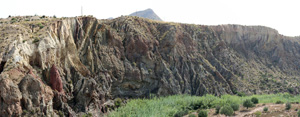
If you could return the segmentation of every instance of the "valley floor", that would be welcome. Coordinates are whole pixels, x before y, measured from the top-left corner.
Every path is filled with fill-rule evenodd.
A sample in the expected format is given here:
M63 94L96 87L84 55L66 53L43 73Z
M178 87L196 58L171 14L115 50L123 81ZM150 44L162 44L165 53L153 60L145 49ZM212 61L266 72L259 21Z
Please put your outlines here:
M167 117L172 117L176 116L180 117L183 116L188 117L193 114L197 116L199 110L206 110L208 113L208 117L225 117L225 115L215 114L215 106L220 106L221 107L225 105L229 105L233 103L236 103L240 105L238 111L234 111L234 116L239 117L256 117L258 114L262 117L293 117L297 116L297 113L300 108L300 104L299 103L300 99L300 95L291 95L287 93L282 94L278 94L256 95L242 97L234 95L225 95L218 97L212 95L198 96L180 95L176 95L164 97L155 97L151 99L136 99L128 100L126 104L113 111L109 112L107 116L112 117L126 116L137 117L143 116L144 117L156 117L160 116ZM255 96L260 102L253 107L248 109L242 106L245 100L253 98ZM285 110L287 101L291 103L291 109ZM263 111L266 106L269 110L265 112ZM281 104L275 104L280 100Z
M286 110L285 108L285 104L274 104L270 103L268 104L260 104L256 105L256 107L251 108L247 109L243 107L240 108L240 110L235 112L234 116L237 117L257 117L257 113L261 112L261 113L260 117L297 117L297 112L300 108L300 105L298 104L292 104L292 108L290 110ZM209 109L208 117L226 117L225 115L217 114L215 114L215 109ZM192 112L191 114L183 116L186 117L190 116L189 115L193 114L197 117L198 113L196 112ZM266 112L263 111L263 107L264 108L267 107L268 109L268 111Z

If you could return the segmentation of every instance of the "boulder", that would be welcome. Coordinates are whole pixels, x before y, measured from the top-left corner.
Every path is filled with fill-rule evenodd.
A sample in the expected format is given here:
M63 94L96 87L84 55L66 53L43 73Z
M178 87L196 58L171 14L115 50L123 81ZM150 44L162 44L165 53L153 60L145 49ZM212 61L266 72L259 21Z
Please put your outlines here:
M22 98L21 100L23 109L28 111L29 112L36 112L34 113L40 116L43 115L51 115L52 112L53 114L52 101L54 95L51 88L50 87L46 85L38 79L33 77L32 75L26 75L19 84L19 87L22 94Z
M22 110L21 103L22 94L19 89L18 86L13 83L13 81L8 78L4 78L0 76L0 111L0 115L5 117L12 116L19 116L22 114Z

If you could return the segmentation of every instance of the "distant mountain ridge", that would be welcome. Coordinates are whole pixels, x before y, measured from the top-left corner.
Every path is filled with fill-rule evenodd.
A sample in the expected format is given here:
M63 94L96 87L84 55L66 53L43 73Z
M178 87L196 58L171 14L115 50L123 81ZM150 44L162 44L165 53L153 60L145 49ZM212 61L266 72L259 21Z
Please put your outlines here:
M138 11L131 14L128 16L136 16L145 18L154 20L163 21L153 10L149 8L149 9L144 10L142 11Z

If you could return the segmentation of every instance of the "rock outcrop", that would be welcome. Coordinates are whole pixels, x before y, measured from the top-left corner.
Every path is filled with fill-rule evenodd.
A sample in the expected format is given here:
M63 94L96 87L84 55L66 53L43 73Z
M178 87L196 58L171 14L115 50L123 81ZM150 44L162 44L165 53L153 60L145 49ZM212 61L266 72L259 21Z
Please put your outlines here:
M117 98L130 98L147 97L151 94L162 96L176 94L188 94L201 96L208 93L216 95L229 94L234 94L238 92L243 92L247 94L254 94L288 92L295 94L299 93L300 37L288 37L281 35L275 30L267 27L259 26L226 25L212 26L194 25L164 22L135 17L125 16L109 20L99 20L92 17L58 18L29 21L20 18L14 23L8 20L3 20L1 26L3 31L0 32L0 93L1 115L8 116L32 115L39 116L51 115L55 116L63 114L67 116L73 116L91 113L95 116L100 116L104 113L109 112L113 104L112 99Z

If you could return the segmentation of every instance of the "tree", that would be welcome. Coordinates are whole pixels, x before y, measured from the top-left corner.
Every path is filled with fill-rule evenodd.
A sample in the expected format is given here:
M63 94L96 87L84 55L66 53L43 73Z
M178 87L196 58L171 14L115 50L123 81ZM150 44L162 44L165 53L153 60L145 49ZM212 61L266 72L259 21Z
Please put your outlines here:
M243 102L243 106L247 108L248 110L249 107L253 107L254 105L252 101L248 99L247 99Z

